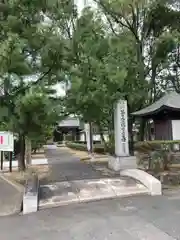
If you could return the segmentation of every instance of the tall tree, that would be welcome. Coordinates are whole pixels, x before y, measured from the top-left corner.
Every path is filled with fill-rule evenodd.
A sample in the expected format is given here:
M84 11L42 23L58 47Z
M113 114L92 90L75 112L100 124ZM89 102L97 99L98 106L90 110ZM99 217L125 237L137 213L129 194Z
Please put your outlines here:
M46 133L49 127L50 128L56 125L56 123L59 119L59 108L60 110L59 104L57 105L54 100L50 99L50 97L45 93L44 89L31 89L22 97L18 98L15 102L16 106L14 118L12 119L11 124L13 132L18 131L19 137L23 139L21 147L20 162L21 165L19 166L21 170L25 169L24 163L25 163L24 159L25 155L25 142L27 145L27 163L31 165L31 141L44 135L45 131Z
M32 1L8 0L0 4L1 13L0 14L0 36L0 91L1 121L8 122L12 119L17 119L19 116L17 110L17 99L24 99L27 95L32 87L45 86L50 86L60 81L64 80L64 73L66 69L66 64L64 60L66 55L66 45L65 38L61 31L55 26L53 19L49 17L54 14L56 7L65 3L63 0L51 1ZM59 20L65 21L66 18L64 9L59 16ZM22 142L22 146L24 146L24 139L22 134L21 138ZM16 129L17 133L21 133L21 129ZM17 122L14 120L16 125Z
M136 52L134 51L135 43L128 31L122 32L115 36L115 35L108 31L106 24L102 21L101 17L90 9L88 7L79 18L76 23L74 31L71 39L72 55L71 69L70 73L71 85L66 97L66 106L69 112L78 114L83 117L84 120L96 123L103 132L104 129L108 129L112 130L113 106L114 102L120 98L124 98L129 100L129 105L137 107L134 103L139 104L143 94L147 95L145 90L148 85L144 80L144 86L136 76L137 68Z
M169 1L167 0L159 1L139 0L141 1L131 0L125 1L119 0L113 1L95 0L105 17L110 27L112 32L116 35L123 31L127 31L133 39L136 52L137 67L136 76L136 81L140 82L143 87L146 81L149 83L149 89L146 95L142 95L141 102L149 105L161 96L162 90L167 86L167 82L165 79L166 72L168 72L169 66L168 64L169 56L177 47L177 42L174 38L172 33L177 27L177 22L179 22L180 13L176 3L179 1ZM140 109L143 105L139 105Z

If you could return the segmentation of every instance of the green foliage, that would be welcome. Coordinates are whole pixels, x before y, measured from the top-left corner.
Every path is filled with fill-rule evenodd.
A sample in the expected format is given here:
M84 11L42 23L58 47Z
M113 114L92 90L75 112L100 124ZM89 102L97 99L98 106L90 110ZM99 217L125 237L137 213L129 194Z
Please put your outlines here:
M81 151L87 151L87 145L85 144L76 143L66 142L66 146L73 149ZM104 146L100 145L101 144L96 144L95 146L94 144L93 151L93 152L97 153L102 154L106 152Z
M103 128L108 126L112 121L113 107L115 101L120 98L127 98L132 99L132 89L135 89L134 94L139 99L139 87L133 76L131 79L129 67L131 64L131 70L134 76L134 57L136 53L133 51L134 47L132 40L128 33L117 36L111 34L107 34L107 30L106 26L100 17L95 13L88 9L85 9L82 15L78 20L76 26L73 36L73 40L72 51L75 52L73 59L75 58L75 65L72 66L72 71L70 76L71 82L70 81L71 86L67 94L65 103L67 111L71 113L75 113L81 116L85 120L94 122L97 124L103 124ZM129 37L129 41L127 41L127 37Z
M155 141L150 141L136 142L134 145L134 149L139 152L146 153L148 153L152 151L161 150L159 149L167 150L171 150L176 151L176 147L177 148L179 148L180 144L180 141L172 140L169 141L165 140L167 141L159 140L153 140ZM178 152L180 150L178 149L177 149Z
M113 130L113 105L119 98L128 100L128 113L138 110L151 103L161 96L162 92L170 87L180 92L180 60L179 56L180 42L179 26L180 14L178 6L174 7L177 1L115 0L96 0L99 6L97 10L89 8L84 9L81 15L77 15L77 9L72 0L39 1L9 0L0 4L1 17L0 22L0 111L1 129L8 129L30 137L35 142L40 136L39 142L43 142L52 126L59 120L60 115L76 114L86 121L95 123L102 132L107 131L111 137ZM66 82L69 86L66 97L62 100L51 96L51 86L61 81ZM152 150L163 146L153 143L149 146L146 142L147 147L142 144L139 148ZM131 129L135 119L129 117L129 128ZM112 138L110 144L112 150L114 143ZM166 143L162 148L167 148Z
M20 133L30 137L30 138L37 137L44 134L44 133L49 132L49 128L50 126L54 126L59 117L59 113L56 111L59 109L57 105L49 98L47 94L46 94L41 90L39 90L31 89L26 95L22 97L17 99L15 103L16 107L15 109L16 121L14 118L13 125L14 123L14 128L19 129Z
M142 166L143 165L148 170L150 170L157 173L157 172L169 170L170 166L173 162L175 159L175 151L179 151L180 145L180 141L151 141L147 142L145 141L143 142L137 142L134 147L137 152L136 156L138 159L138 165Z

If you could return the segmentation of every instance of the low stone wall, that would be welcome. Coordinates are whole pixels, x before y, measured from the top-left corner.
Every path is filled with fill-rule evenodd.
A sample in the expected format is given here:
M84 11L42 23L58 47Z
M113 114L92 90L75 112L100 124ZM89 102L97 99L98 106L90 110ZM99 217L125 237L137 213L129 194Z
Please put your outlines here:
M25 187L23 198L23 214L26 214L36 212L38 211L39 192L39 183L38 176L36 175L32 175L32 176L28 178L26 182Z
M120 171L120 176L124 176L132 178L138 181L145 186L148 190L150 195L154 196L155 195L162 195L162 186L160 181L153 176L144 171L137 169L125 169Z

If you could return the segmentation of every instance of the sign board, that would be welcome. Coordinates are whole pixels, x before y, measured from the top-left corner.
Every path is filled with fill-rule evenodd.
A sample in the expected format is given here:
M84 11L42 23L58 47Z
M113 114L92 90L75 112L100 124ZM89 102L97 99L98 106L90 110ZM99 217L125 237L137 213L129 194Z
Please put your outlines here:
M11 132L3 131L4 132L0 132L0 151L14 151L14 137L12 133Z
M123 100L119 100L116 104L114 112L114 119L115 137L115 150L116 156L127 156L129 155L129 151L128 132L128 122L127 105L127 101Z

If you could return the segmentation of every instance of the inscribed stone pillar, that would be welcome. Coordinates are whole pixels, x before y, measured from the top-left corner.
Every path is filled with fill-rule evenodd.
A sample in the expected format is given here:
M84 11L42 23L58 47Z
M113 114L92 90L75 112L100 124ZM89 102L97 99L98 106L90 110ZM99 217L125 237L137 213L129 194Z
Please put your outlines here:
M129 156L129 151L128 132L128 122L127 105L127 101L123 100L119 100L115 105L114 112L114 125L115 145L115 156L109 156L108 163L109 168L115 170L113 171L117 171L130 168L136 168L136 158L133 156Z
M118 157L129 156L129 152L128 133L128 122L127 105L127 101L123 100L119 100L115 105L114 114L114 124L115 142L115 153L116 157Z

